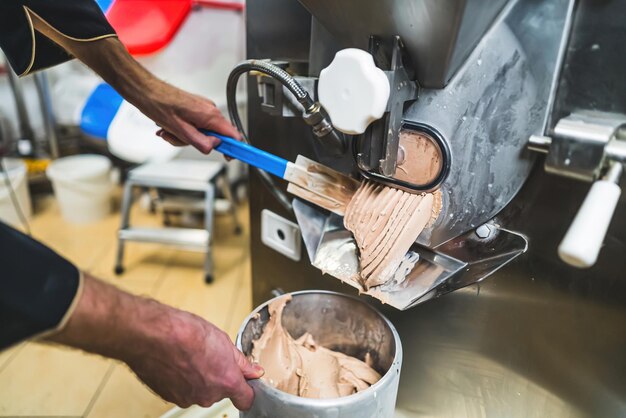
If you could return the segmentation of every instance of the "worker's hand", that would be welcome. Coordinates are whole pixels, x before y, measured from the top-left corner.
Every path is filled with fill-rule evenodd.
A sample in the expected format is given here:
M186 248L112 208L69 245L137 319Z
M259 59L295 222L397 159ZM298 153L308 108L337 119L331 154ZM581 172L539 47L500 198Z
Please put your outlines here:
M260 366L250 363L233 344L228 336L216 327L196 315L169 308L164 313L168 329L162 329L165 340L161 340L144 352L140 351L134 353L126 361L140 379L164 399L183 407L197 404L207 407L228 396L239 410L249 410L254 398L253 389L247 384L246 379L261 378L263 371Z
M150 299L129 294L99 280L85 276L82 294L64 329L48 337L47 341L52 341L123 361L153 390L164 399L183 407L197 404L207 407L219 400L229 397L237 408L244 410L251 406L255 394L245 380L260 378L264 372L260 366L252 364L236 348L225 333L198 316L173 308Z
M239 132L225 119L213 102L205 98L186 92L158 79L133 59L118 38L110 37L92 42L84 42L67 37L56 31L35 16L33 20L36 30L49 38L90 67L110 84L128 101L134 105L162 128L157 134L174 145L191 145L204 153L210 152L219 142L218 138L205 136L196 129L212 130L226 136L241 139Z
M144 112L155 121L161 128L156 134L173 145L178 146L191 145L206 154L219 144L219 139L199 132L198 129L210 130L241 140L240 134L234 126L226 120L214 103L207 99L181 90L159 81L153 101Z
M50 28L45 22L34 19L36 29L89 66L115 88L123 97L156 123L161 128L157 134L175 146L191 145L204 153L209 153L219 142L218 138L207 136L199 132L198 129L212 130L237 139L241 139L239 132L227 121L213 102L205 98L186 92L156 78L131 57L126 49L118 39L110 37L92 42L82 42L63 36Z

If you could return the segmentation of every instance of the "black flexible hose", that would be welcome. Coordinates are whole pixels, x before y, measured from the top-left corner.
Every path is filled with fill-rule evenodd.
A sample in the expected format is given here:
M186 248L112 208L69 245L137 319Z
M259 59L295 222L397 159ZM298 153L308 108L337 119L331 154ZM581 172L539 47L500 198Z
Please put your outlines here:
M238 81L241 76L251 71L256 71L267 75L279 81L295 96L298 101L305 109L309 109L313 107L314 103L306 90L283 69L266 61L256 60L247 60L237 65L230 73L227 83L227 101L229 114L232 122L241 133L245 142L250 142L242 124L237 108L236 93ZM262 170L255 168L262 181L272 194L281 204L285 209L291 212L293 210L290 200L277 186L269 174Z
M237 65L230 73L227 83L227 89L228 107L230 115L237 114L236 102L229 99L234 98L236 94L237 81L241 75L253 71L261 72L279 81L295 96L298 101L306 110L310 109L314 106L314 102L311 98L308 93L291 75L281 68L267 61L253 59L245 61Z

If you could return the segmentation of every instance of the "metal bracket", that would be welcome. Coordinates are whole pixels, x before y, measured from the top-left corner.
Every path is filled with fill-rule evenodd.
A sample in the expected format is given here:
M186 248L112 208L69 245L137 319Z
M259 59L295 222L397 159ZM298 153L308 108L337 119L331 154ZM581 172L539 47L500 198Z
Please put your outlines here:
M371 124L367 131L357 139L360 145L357 151L356 158L358 166L362 170L391 177L395 172L398 158L399 134L402 126L403 114L405 103L418 99L418 87L416 82L412 81L409 72L405 66L403 57L406 53L402 42L399 36L395 36L393 40L393 47L389 69L384 71L389 81L391 92L385 115L379 120ZM370 40L369 52L374 56L378 66L380 66L380 40L372 36Z
M533 136L529 139L529 148L534 151L547 152L545 167L547 172L584 181L591 182L599 178L610 161L626 163L626 115L586 111L579 111L559 120L555 128L553 137Z
M305 111L304 108L282 83L274 78L266 75L261 74L257 76L257 83L261 100L261 109L265 112L273 116L278 116L287 118L294 117L302 117ZM317 78L293 76L294 78L302 88L308 92L311 97L316 97L316 92Z

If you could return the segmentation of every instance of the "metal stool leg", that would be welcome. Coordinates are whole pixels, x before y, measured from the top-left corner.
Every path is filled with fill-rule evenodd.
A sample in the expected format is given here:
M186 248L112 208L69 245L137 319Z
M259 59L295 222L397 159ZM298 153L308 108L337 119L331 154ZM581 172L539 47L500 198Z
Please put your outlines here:
M133 181L127 180L124 190L122 201L120 231L128 228L129 225L130 211L132 204ZM116 275L120 275L124 272L123 261L125 242L120 238L118 233L118 245L115 268L114 270Z
M215 190L215 186L209 181L205 194L205 227L208 234L207 251L205 261L205 283L212 283L214 279L213 274L213 256L212 252L213 236L213 218L214 212Z
M233 219L235 227L234 231L236 235L242 234L242 227L237 216L236 203L231 190L229 181L226 172L220 176L219 181L225 198L229 201L230 207L229 211Z

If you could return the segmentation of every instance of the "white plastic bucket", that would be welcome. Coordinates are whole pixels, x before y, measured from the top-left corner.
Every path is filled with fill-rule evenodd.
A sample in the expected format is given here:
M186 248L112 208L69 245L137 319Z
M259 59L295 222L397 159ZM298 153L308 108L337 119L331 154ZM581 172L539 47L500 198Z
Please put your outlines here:
M94 222L104 218L111 212L111 193L112 189L111 174L111 162L105 156L85 154L57 159L50 164L47 169L47 174L52 182L53 188L63 216L67 221L74 223L85 223Z
M4 159L4 167L6 167L8 177L15 195L17 203L20 205L18 210L15 205L6 181L5 173L0 173L0 219L9 224L16 227L23 227L18 211L20 209L27 221L30 218L32 211L27 179L27 169L25 163L18 159Z

